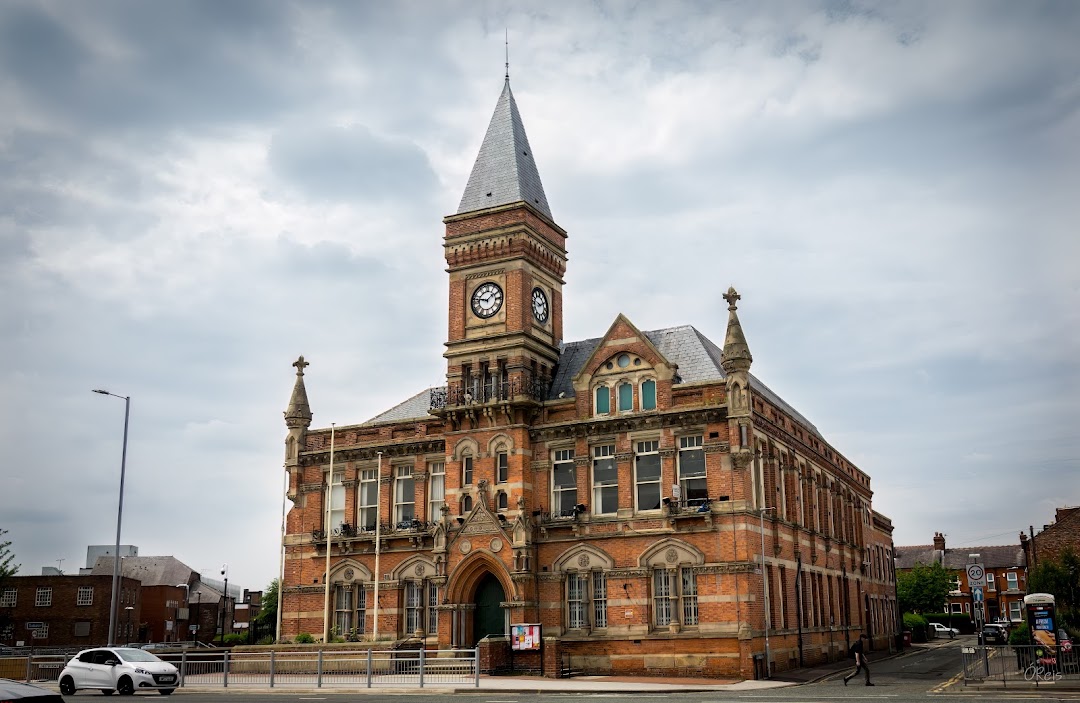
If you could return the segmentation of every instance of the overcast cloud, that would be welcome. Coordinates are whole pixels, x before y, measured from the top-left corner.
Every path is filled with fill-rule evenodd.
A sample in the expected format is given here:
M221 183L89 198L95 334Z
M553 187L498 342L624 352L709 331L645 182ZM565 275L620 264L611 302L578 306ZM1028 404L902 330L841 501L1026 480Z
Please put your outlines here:
M896 544L927 543L941 530L952 546L1016 543L1019 530L1051 521L1055 507L1080 503L1080 236L1080 7L1072 2L781 3L477 2L8 2L0 5L0 436L5 451L0 519L26 574L57 564L74 573L90 545L114 541L124 402L89 393L97 387L132 398L123 542L214 574L227 562L234 584L262 588L278 573L285 409L293 381L292 360L304 353L315 427L360 423L443 378L446 325L442 217L455 211L503 82L503 30L510 31L511 80L555 219L570 232L565 331L567 341L601 335L620 311L643 330L689 324L721 343L727 314L720 293L735 284L756 374L810 419L839 450L872 476L875 508L894 519Z

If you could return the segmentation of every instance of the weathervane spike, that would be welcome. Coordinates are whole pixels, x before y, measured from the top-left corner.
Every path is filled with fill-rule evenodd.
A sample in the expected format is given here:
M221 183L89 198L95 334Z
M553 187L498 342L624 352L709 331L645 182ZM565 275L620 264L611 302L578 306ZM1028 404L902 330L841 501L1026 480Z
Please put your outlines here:
M505 56L505 78L508 82L509 78L509 62L508 39L508 28L504 28Z

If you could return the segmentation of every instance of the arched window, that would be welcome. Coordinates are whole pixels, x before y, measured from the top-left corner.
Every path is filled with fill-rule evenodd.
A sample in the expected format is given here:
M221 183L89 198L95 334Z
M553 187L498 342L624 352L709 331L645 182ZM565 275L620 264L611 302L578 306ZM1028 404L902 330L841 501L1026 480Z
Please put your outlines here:
M633 410L633 388L629 383L623 382L618 387L618 409L620 412L624 412Z
M656 382L653 380L646 380L641 387L641 404L642 410L651 410L656 408Z
M610 389L606 386L598 386L595 391L595 402L594 406L595 410L595 414L610 414Z
M508 454L505 447L501 446L497 449L496 458L496 483L500 484L508 482Z
M468 495L463 497L461 505L462 507L462 515L466 514L472 511L472 497Z
M473 458L470 452L462 455L462 478L461 485L471 485L473 482Z
M506 510L508 507L508 496L506 492L500 491L497 495L497 510Z

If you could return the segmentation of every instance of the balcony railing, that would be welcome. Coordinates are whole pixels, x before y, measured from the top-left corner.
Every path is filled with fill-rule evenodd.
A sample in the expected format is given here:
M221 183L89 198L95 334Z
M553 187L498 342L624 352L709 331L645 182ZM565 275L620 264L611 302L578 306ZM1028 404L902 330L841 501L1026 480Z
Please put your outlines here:
M665 503L666 508L669 515L690 515L700 513L707 513L711 512L711 499L706 498L691 498L682 500L672 499Z
M436 523L431 521L423 521L416 519L410 519L394 522L384 522L379 525L379 530L383 535L404 534L425 534L435 527ZM329 531L331 539L342 539L371 538L376 534L376 525L360 526L343 524ZM311 532L312 540L318 543L327 541L327 531L317 529Z
M475 382L470 384L458 383L430 390L430 411L437 411L452 407L511 400L523 396L537 402L542 402L546 399L551 380L547 377L529 374L524 377L515 377L506 381L485 383Z

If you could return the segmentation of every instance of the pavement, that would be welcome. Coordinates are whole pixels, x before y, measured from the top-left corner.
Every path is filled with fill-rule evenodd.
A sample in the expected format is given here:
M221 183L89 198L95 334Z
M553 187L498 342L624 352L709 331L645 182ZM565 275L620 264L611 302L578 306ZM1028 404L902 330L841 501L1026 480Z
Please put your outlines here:
M352 683L331 683L321 688L303 684L281 685L271 688L257 684L229 683L228 692L240 694L284 694L315 690L328 693L379 694L481 693L486 692L517 693L574 693L591 694L641 692L666 693L694 693L727 691L746 692L773 689L813 683L853 670L851 660L842 659L831 663L782 672L768 680L726 680L702 678L614 676L578 676L560 679L521 675L480 675L479 686L459 683L451 684L436 683L424 687L379 685L369 688ZM871 664L893 658L911 656L931 648L948 645L947 641L913 645L902 652L873 652L868 655ZM1001 690L1001 681L962 685L958 676L948 682L949 693L986 693L990 689ZM1077 681L1058 681L1055 685L1041 684L1040 689L1059 691L1080 690ZM177 695L222 691L221 686L196 686L177 689ZM37 683L48 688L57 689L56 683ZM1023 690L1029 687L1019 684L1016 689Z

